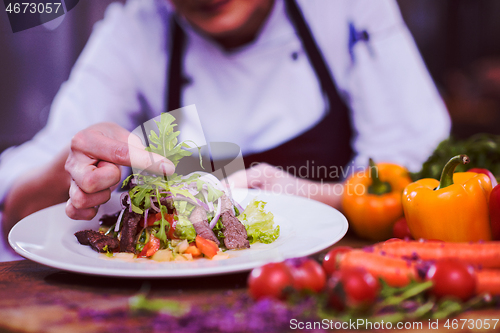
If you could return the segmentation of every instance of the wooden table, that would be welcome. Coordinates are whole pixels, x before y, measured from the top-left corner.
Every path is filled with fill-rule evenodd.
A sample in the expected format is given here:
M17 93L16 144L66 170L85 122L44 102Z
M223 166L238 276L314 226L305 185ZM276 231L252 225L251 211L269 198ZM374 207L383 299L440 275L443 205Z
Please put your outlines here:
M248 298L246 288L247 273L241 273L207 277L145 280L146 279L128 279L81 275L47 267L27 260L21 261L0 263L0 332L121 332L196 332L200 326L196 326L196 314L191 316L192 323L180 322L176 318L164 315L141 313L132 313L129 309L129 299L140 292L142 288L149 288L149 297L155 299L166 299L179 301L192 308L203 309L210 312L214 322L224 321L224 325L213 325L212 330L204 328L204 332L227 330L233 332L232 326L233 322L224 316L226 310L231 311L236 307L255 303ZM261 304L262 315L253 314L253 328L248 332L271 332L273 328L279 331L298 331L285 328L275 328L271 323L274 318L266 318L266 308L271 304ZM478 312L463 314L461 318L500 318L500 309L490 309ZM368 244L349 235L337 245L359 246ZM469 330L454 330L440 329L432 332L469 332ZM284 315L278 307L269 312L274 315ZM415 333L429 330L416 329Z

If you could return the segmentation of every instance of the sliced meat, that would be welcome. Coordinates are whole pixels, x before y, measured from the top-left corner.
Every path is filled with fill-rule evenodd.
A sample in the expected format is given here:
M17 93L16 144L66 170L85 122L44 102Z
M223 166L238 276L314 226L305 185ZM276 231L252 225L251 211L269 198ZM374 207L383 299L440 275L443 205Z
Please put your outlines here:
M247 233L245 228L243 224L235 217L233 211L227 210L221 214L223 227L224 241L226 248L231 249L236 249L249 248L250 246L249 242L247 239Z
M84 230L75 233L77 240L83 245L90 245L92 249L98 252L105 252L103 249L107 246L108 250L116 249L120 244L118 239L105 235L93 230Z
M249 242L247 239L247 233L245 228L243 224L236 218L234 214L233 205L229 197L224 194L221 198L221 214L223 227L224 241L225 246L229 249L236 249L249 248L250 246Z
M129 212L127 208L124 213L123 218L120 243L120 248L121 252L127 252L131 253L135 252L135 241L137 232L138 224L142 216L138 214L133 212Z
M191 213L189 218L194 227L197 234L198 235L206 239L213 241L218 245L221 244L217 238L214 233L210 228L208 223L207 214L203 207L197 205Z

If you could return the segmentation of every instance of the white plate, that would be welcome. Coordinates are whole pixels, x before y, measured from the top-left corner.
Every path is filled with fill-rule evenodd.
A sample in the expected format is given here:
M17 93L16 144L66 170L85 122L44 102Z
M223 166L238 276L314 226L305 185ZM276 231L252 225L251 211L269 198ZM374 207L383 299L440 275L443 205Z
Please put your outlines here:
M266 209L274 214L276 223L280 225L280 237L271 244L254 243L250 249L228 251L230 257L225 260L217 260L199 259L187 262L165 262L161 263L150 260L142 259L135 262L128 262L116 259L108 259L94 251L90 247L79 244L73 233L86 229L98 230L98 219L100 215L113 213L119 210L118 196L114 196L111 201L101 207L99 215L91 221L74 221L65 215L65 204L56 205L30 215L16 224L9 234L9 242L16 252L26 258L51 267L74 272L96 275L128 277L144 277L153 278L214 275L248 270L266 263L279 261L289 258L305 256L321 251L339 241L347 233L348 224L346 218L338 211L324 204L301 197L274 194L252 190L233 190L234 197L240 197L248 191L245 199L240 201L244 208L251 199L256 198L267 202Z

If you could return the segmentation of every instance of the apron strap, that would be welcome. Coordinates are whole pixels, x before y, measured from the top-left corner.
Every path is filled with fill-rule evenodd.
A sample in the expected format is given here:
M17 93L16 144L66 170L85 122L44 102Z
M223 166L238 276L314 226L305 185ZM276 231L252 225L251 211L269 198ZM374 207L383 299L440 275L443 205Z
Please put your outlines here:
M170 59L168 69L168 81L165 86L166 91L165 96L166 99L165 104L166 108L165 112L167 112L180 108L181 106L182 87L185 82L182 75L184 50L186 38L185 34L178 22L175 16L172 16L171 23L171 41Z
M285 0L286 10L299 38L303 45L305 51L319 81L322 89L328 99L330 107L340 104L344 104L339 95L332 75L316 42L306 21L295 0Z

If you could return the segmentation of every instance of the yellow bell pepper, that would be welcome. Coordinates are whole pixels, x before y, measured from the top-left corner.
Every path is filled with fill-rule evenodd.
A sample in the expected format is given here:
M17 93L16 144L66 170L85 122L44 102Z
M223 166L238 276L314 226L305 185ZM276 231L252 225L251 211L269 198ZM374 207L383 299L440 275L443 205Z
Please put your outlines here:
M446 164L442 172L440 181L433 179L422 179L408 185L403 192L403 204L405 216L410 230L414 238L435 239L444 241L461 242L491 240L491 234L488 209L489 196L492 189L491 181L487 175L469 172L459 173L454 173L455 168L461 163L466 165L470 159L465 155L456 155Z
M379 163L375 166L374 162L370 158L370 167L363 172L355 173L345 182L342 200L342 210L357 235L364 238L377 241L385 240L392 237L392 231L394 223L403 215L403 210L401 200L401 195L403 190L411 181L406 168L395 164L385 163Z

